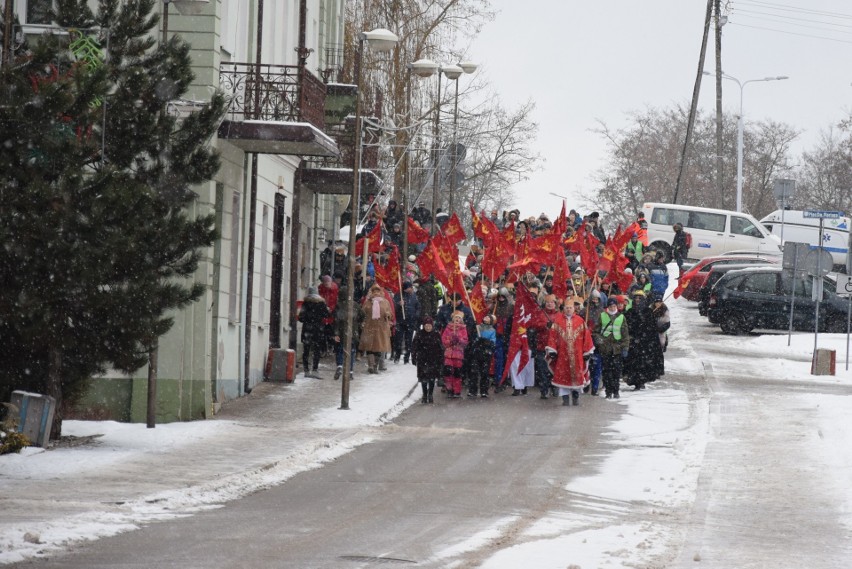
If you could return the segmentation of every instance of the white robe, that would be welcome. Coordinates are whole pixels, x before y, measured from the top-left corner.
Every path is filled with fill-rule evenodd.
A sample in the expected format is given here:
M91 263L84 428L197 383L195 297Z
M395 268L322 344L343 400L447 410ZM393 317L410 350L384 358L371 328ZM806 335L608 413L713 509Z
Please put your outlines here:
M510 368L510 372L513 388L520 390L529 387L533 387L535 383L534 366L534 359L532 353L529 351L529 361L521 371L519 369L521 354L519 350L512 362Z

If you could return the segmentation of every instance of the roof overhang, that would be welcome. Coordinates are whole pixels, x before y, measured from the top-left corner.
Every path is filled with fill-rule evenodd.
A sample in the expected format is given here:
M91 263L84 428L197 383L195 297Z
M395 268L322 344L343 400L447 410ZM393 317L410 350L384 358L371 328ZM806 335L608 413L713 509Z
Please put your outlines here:
M339 157L339 149L333 140L310 123L253 120L247 121L238 121L224 120L218 130L218 136L246 152L252 153L309 156Z
M302 186L318 194L352 195L354 181L354 174L352 169L338 168L310 168L304 170L301 175ZM361 194L377 193L382 183L381 179L371 170L360 170L361 186Z

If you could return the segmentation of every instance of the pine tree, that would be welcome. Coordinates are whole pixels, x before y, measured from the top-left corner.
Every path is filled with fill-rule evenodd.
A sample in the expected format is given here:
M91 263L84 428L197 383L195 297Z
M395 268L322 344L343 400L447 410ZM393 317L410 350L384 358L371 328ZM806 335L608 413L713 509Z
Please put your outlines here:
M32 42L0 71L0 195L0 396L5 398L12 389L24 388L52 395L58 400L53 436L60 435L62 401L72 401L84 391L88 379L112 367L130 373L146 363L148 352L173 323L168 313L198 299L204 286L191 281L202 249L214 241L213 216L193 212L197 197L191 186L211 180L220 165L218 155L208 144L224 113L224 98L217 92L203 108L180 121L165 110L167 102L185 95L192 80L188 44L176 37L159 46L154 36L158 22L154 0L101 0L95 12L82 0L58 0L53 17L64 33L47 34Z

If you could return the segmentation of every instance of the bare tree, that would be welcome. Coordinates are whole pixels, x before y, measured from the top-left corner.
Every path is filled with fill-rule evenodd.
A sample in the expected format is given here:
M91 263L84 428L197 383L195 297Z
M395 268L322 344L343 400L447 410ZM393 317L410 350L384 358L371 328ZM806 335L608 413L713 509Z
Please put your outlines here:
M669 109L649 109L629 114L629 125L614 131L602 122L596 131L608 142L609 161L597 174L597 188L592 195L586 196L588 203L605 213L611 224L628 222L645 201L666 201L677 182L683 140L689 114L684 105ZM699 206L732 209L735 203L736 163L736 119L727 115L723 116L723 167L722 171L723 189L720 196L716 183L718 178L716 123L715 116L698 114L695 118L691 157L681 177L680 203ZM799 134L789 126L772 122L753 122L748 125L745 135L744 191L746 210L761 217L773 209L772 188L775 178L791 175L788 168L790 144Z
M794 178L797 179L797 194L794 202L795 206L803 209L810 208L836 210L849 212L852 207L852 167L850 169L849 138L842 138L842 131L832 128L822 132L816 146L812 151L803 153L800 166Z

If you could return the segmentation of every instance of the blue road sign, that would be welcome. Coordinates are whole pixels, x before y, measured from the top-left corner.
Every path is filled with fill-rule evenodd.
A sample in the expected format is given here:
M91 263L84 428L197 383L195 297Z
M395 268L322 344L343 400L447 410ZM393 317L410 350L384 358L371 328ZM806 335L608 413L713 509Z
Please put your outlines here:
M803 218L820 218L837 219L843 216L843 212L839 211L821 210L803 210Z

